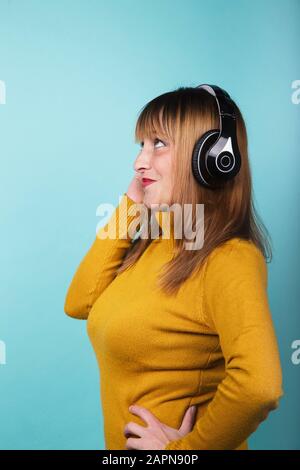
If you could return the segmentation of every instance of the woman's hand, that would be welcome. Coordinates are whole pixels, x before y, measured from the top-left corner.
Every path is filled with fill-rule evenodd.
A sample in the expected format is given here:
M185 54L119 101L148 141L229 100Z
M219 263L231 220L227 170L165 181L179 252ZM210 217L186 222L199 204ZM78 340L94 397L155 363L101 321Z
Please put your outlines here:
M139 175L135 175L130 184L126 192L127 195L133 200L137 203L141 203L143 202L144 194L144 189L142 185L141 179Z
M178 430L167 425L161 422L147 409L137 405L129 406L129 411L141 417L149 426L145 427L133 422L129 422L124 429L124 434L126 438L131 434L133 434L140 437L129 437L126 442L126 449L149 450L162 450L170 441L178 439L182 437L191 431L193 427L195 418L196 406L194 405L188 408L184 416L180 427Z

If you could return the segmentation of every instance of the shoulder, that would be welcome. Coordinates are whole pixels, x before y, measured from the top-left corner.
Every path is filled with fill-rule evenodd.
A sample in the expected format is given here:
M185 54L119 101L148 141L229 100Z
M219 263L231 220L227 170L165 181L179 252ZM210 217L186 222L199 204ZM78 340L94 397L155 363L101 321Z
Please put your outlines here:
M255 276L267 284L267 266L265 258L262 252L253 241L244 239L239 237L234 237L213 249L212 252L208 255L206 265L206 277L212 280L217 279L219 283L224 277L224 280L234 277L242 277L246 278Z
M249 311L259 305L266 305L267 293L267 268L265 259L260 249L251 241L239 238L233 238L212 250L207 259L204 276L203 287L203 314L208 324L216 329L220 328L224 314L227 320L236 318L242 318L245 312Z
M229 260L229 258L233 260L237 258L237 257L248 258L265 259L261 251L257 246L252 240L248 240L238 237L234 237L218 246L214 248L211 252L208 257L209 260L216 259Z

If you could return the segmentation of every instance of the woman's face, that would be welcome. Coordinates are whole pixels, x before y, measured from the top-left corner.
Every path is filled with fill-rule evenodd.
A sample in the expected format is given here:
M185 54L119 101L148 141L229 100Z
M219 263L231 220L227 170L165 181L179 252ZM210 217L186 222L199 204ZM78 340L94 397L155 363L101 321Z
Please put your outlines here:
M143 187L144 191L144 196L143 203L149 208L151 208L151 204L166 204L171 205L171 197L173 169L173 145L164 139L162 140L158 137L151 139L147 138L141 142L141 149L134 163L134 170L138 173L140 178L148 178L154 180L154 182Z

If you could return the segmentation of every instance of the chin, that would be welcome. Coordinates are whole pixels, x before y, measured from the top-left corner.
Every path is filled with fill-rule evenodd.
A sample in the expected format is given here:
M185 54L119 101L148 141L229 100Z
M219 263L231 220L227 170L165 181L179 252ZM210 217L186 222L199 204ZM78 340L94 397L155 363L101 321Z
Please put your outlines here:
M146 206L150 208L151 204L155 204L159 202L159 198L156 198L155 196L148 194L150 195L146 194L145 193L143 201Z

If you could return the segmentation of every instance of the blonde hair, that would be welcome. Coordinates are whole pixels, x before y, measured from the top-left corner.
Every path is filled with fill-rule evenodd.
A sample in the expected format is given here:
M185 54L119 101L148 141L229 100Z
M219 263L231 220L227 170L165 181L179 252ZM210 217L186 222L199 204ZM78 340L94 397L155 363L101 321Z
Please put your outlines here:
M174 239L175 253L172 259L164 265L164 269L158 280L160 287L167 293L174 294L185 280L189 278L194 272L202 267L209 254L218 246L234 237L238 237L253 242L261 251L267 262L272 260L272 252L269 233L258 215L253 201L251 171L248 156L248 144L246 126L238 106L234 103L236 115L237 139L242 161L239 173L232 179L223 183L220 189L212 189L201 186L193 176L191 165L191 158L195 143L206 131L219 128L219 118L217 105L214 97L202 89L190 87L179 87L178 89L162 94L146 104L141 110L136 124L135 135L135 141L142 141L145 137L150 138L157 136L167 138L174 146L174 181L171 201L181 205L190 204L195 212L196 203L204 204L204 242L201 249L189 250L184 249L184 239ZM150 234L150 223L148 223L149 233L147 238L136 238L116 273L120 273L135 263L152 241ZM148 218L152 213L148 208Z

